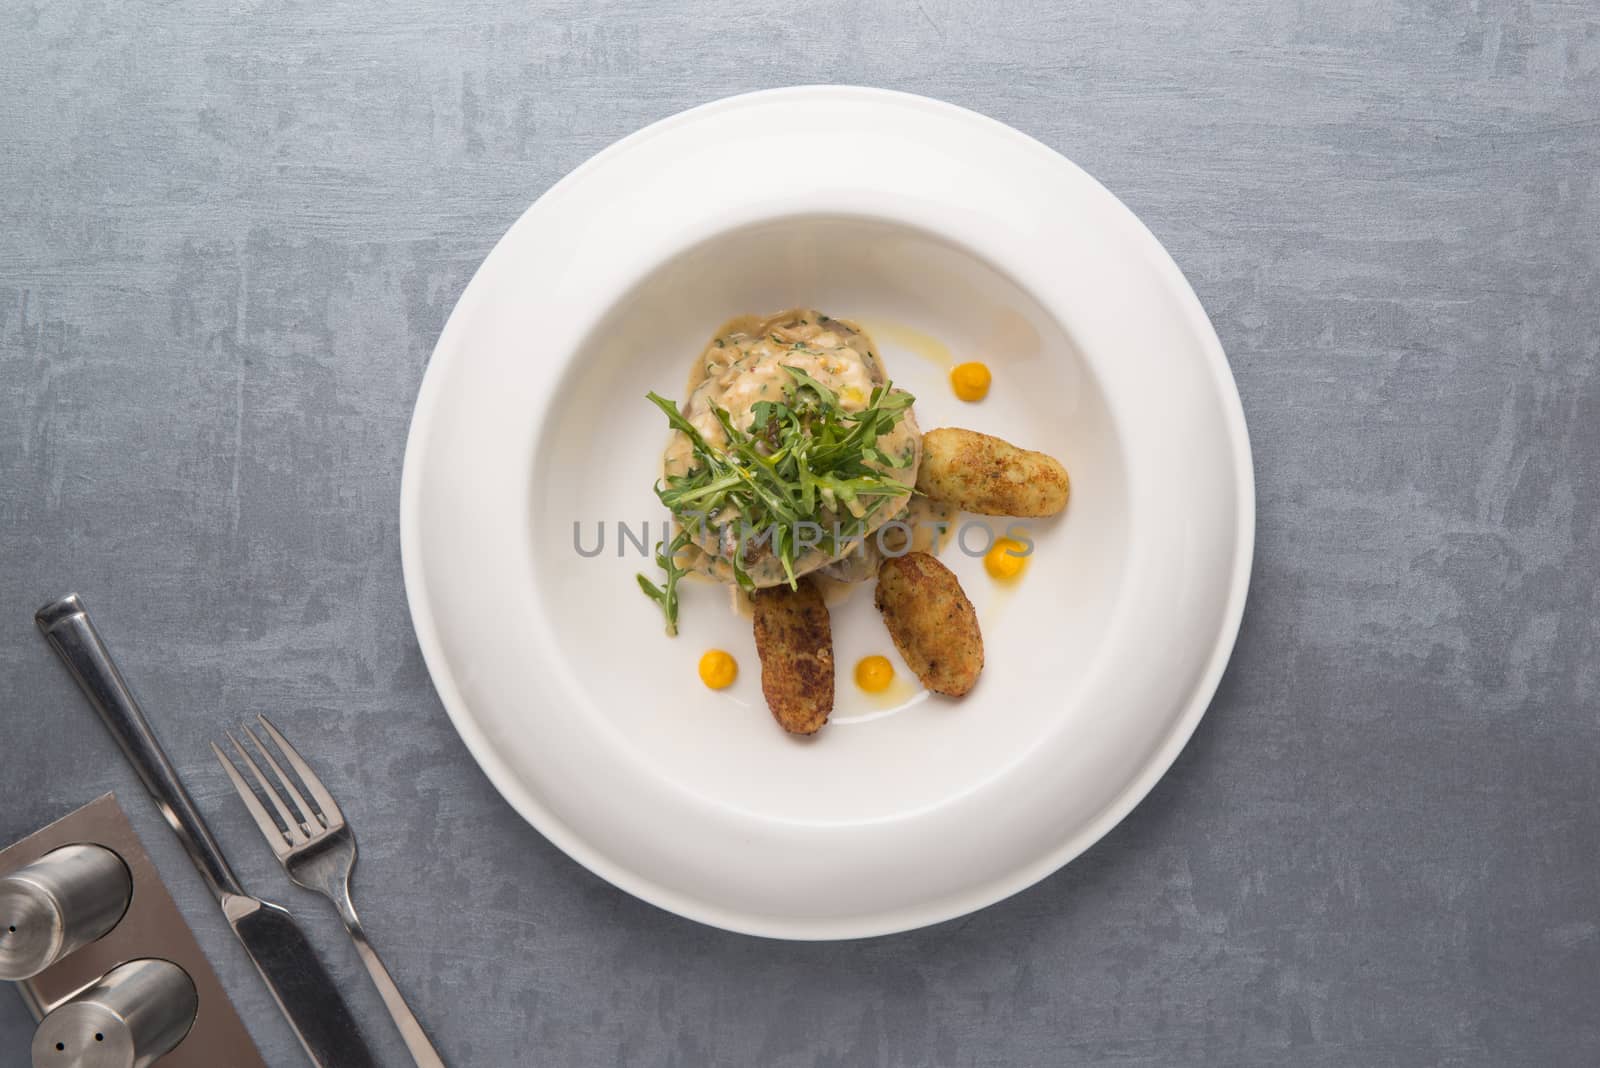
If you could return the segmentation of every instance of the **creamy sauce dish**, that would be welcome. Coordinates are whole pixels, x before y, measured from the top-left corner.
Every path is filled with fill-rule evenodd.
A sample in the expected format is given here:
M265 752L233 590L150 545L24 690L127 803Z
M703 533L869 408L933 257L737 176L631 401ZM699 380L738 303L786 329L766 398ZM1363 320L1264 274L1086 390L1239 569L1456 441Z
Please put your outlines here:
M883 362L870 337L856 324L798 307L768 317L739 316L721 326L691 369L682 413L711 446L720 447L729 440L717 409L739 430L750 429L758 402L780 402L793 379L785 368L795 368L832 391L847 413L866 409L874 391L889 384ZM877 562L873 533L891 520L905 518L920 459L921 435L909 409L891 431L877 439L877 447L902 465L874 464L879 473L903 486L905 494L875 506L858 535L838 546L807 549L793 562L795 576L816 572L843 581L859 581L875 574ZM684 554L689 568L731 585L735 579L727 557L737 548L727 539L738 534L738 515L715 515L692 534L694 551ZM696 460L688 435L675 430L663 455L663 475L667 478L687 474ZM757 589L789 581L778 558L767 554L744 558L747 575ZM822 508L815 521L827 531L837 522L848 531L857 519L842 508Z

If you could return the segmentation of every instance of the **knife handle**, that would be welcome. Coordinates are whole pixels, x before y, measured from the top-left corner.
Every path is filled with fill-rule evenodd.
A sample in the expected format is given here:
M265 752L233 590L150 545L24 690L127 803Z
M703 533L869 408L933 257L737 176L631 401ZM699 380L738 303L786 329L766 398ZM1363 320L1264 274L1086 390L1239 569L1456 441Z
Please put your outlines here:
M218 900L245 893L144 716L77 594L70 594L38 609L34 620L115 739Z

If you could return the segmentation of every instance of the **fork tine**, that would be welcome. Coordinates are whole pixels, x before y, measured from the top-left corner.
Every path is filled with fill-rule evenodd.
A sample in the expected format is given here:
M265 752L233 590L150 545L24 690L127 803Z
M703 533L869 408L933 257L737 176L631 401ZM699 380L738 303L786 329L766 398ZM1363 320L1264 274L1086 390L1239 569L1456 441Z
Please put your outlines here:
M213 742L210 747L230 779L238 794L275 853L281 853L288 847L289 841L283 829L277 825L220 747Z
M232 731L224 731L228 741L234 743L234 750L261 786L261 790L282 820L291 846L301 846L310 840L309 831L289 808L282 795L267 779L267 775L237 738Z
M230 731L225 731L226 736L269 800L287 828L286 833L291 845L300 845L309 840L308 830L289 808L280 793L268 780L260 767L241 743Z
M284 755L318 803L326 824L330 827L343 822L342 813L331 794L297 751L264 715L258 715L258 720L263 728L279 747Z
M320 816L307 802L294 779L285 772L271 751L261 741L248 724L241 728L271 769L278 781L289 795L296 812L302 816L305 829L308 835L313 837L321 833L325 825Z

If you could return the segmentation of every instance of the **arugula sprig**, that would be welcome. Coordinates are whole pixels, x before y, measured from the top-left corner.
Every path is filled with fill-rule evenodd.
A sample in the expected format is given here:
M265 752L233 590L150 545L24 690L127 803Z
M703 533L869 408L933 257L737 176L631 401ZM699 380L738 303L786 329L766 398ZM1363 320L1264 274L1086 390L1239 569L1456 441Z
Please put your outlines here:
M659 604L663 611L666 622L666 631L669 636L676 636L679 605L677 584L688 569L679 566L675 556L691 542L690 533L685 529L681 529L669 544L664 540L656 544L655 561L665 574L663 585L658 587L641 573L636 575L639 585L644 593Z
M915 400L910 394L894 391L891 383L874 389L861 411L847 411L834 391L799 368L782 365L788 377L781 400L754 403L748 427L739 427L725 409L711 408L726 441L713 446L670 400L651 392L646 396L690 442L692 457L688 470L656 484L656 495L681 524L671 547L658 544L657 561L668 577L660 587L639 575L640 587L661 605L667 616L669 633L676 633L676 584L683 572L672 559L675 550L716 527L736 581L745 589L753 588L746 568L744 532L755 532L758 541L770 537L770 550L779 561L791 588L798 584L795 566L802 549L801 526L812 525L822 531L821 544L836 553L839 548L830 523L849 517L850 537L860 537L879 508L909 492L905 484L884 474L910 465L911 453L889 454L879 440L894 430ZM736 523L741 535L729 543L723 532Z

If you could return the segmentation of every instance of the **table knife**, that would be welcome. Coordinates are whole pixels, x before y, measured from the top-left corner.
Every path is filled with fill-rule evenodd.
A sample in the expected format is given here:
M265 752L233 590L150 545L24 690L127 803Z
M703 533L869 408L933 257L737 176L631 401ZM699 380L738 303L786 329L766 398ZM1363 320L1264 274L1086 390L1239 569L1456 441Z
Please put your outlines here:
M321 1068L376 1068L377 1063L333 979L287 910L247 894L226 860L100 638L79 596L72 594L44 606L36 614L35 621L116 740L216 898L229 923L313 1063Z

